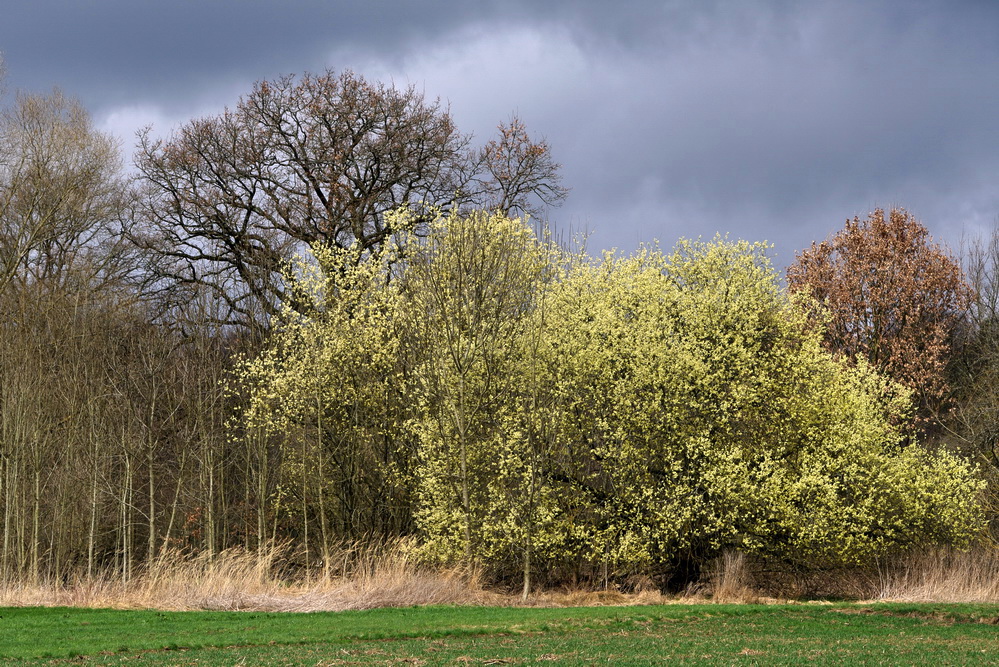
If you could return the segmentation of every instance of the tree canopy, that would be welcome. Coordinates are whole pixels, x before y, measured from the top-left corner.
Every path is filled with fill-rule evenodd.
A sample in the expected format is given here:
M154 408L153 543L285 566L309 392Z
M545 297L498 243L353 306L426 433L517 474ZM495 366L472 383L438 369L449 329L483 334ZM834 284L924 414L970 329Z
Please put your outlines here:
M343 248L356 244L365 249L375 248L395 233L385 213L405 204L413 209L471 205L533 211L535 194L546 204L556 205L566 196L546 142L532 142L518 118L500 127L501 138L478 151L471 148L471 137L458 131L447 108L438 101L428 101L413 86L403 89L371 82L352 72L327 72L260 82L230 110L186 123L166 139L154 140L147 132L140 141L138 165L148 188L146 215L152 224L140 238L142 244L162 257L159 269L164 277L177 284L206 286L228 306L230 321L249 324L277 313L288 295L282 276L293 256L316 242Z
M922 420L938 417L947 392L946 372L952 340L969 304L971 290L964 281L959 263L944 249L932 241L925 227L904 209L894 208L887 214L878 208L864 220L855 218L829 240L814 244L798 255L786 274L791 291L808 291L824 311L827 347L851 359L864 359L913 391Z
M403 539L420 563L472 565L496 582L521 584L525 596L537 585L652 578L664 590L699 582L702 567L730 549L794 570L871 564L886 554L933 544L966 545L996 519L996 264L999 242L980 247L967 264L978 295L973 307L955 262L906 211L876 212L801 254L781 287L764 245L720 238L590 257L555 243L543 223L515 216L557 205L566 194L547 142L532 140L516 116L478 149L455 128L447 108L416 93L368 82L353 73L328 73L261 82L231 110L185 123L162 141L143 135L135 174L126 176L116 141L97 130L81 105L60 93L19 96L0 110L0 584L112 577L122 582L174 552L213 558L226 548L259 549L285 542L294 547L288 571L330 575L338 546ZM928 429L914 447L913 414L926 422L942 410L947 363L961 408L945 425L960 437L946 440ZM949 347L957 323L963 321L961 357Z

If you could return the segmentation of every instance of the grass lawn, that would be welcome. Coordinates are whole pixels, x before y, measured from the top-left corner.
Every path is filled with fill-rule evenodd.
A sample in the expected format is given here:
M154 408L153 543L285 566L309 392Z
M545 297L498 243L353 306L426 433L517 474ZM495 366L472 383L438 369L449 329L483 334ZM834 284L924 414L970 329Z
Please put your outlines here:
M646 607L529 608L441 607L382 609L359 612L297 614L287 613L122 611L70 608L0 608L0 661L10 664L301 665L402 664L654 664L667 661L683 664L787 664L816 663L991 664L999 661L999 605L891 604L677 605Z

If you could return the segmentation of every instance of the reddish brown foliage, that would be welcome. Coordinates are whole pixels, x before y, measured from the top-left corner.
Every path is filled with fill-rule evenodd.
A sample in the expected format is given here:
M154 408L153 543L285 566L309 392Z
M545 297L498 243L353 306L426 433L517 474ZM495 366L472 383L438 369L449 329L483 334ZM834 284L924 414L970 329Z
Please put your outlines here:
M560 164L553 160L547 141L534 141L529 137L525 124L515 115L508 124L498 124L499 138L490 141L481 149L479 158L486 177L483 183L484 190L491 200L489 208L497 209L507 215L542 214L544 206L560 206L570 190L561 186Z
M856 217L833 237L800 253L787 272L790 290L810 289L814 299L828 311L827 346L852 359L863 357L891 377L914 390L919 418L924 422L940 412L947 388L944 372L949 356L952 337L970 302L971 291L963 279L960 267L947 251L932 241L925 227L903 208L893 208L886 219L883 209L874 210L864 221Z

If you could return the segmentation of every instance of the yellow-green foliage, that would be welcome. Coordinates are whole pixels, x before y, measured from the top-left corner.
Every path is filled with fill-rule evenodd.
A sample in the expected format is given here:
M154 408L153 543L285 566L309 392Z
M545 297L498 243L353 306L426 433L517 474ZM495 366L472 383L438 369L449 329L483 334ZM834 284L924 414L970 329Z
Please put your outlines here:
M621 566L671 562L683 557L705 558L728 546L808 562L857 562L891 548L927 540L962 541L980 525L974 504L979 485L966 466L950 457L901 448L892 422L905 408L903 399L886 399L885 381L867 367L847 367L821 350L819 332L810 328L803 308L780 289L762 246L716 239L709 243L681 241L669 257L649 248L632 257L605 256L602 262L580 265L556 289L552 342L560 350L559 384L574 403L565 438L574 444L577 486L596 501L592 508L594 560L602 555Z
M369 255L315 248L315 263L298 269L301 315L290 315L270 351L245 367L251 393L246 421L283 439L281 501L323 527L323 537L381 517L388 501L398 530L416 525L425 557L441 561L473 561L510 574L605 564L613 572L648 570L667 574L685 561L701 562L730 547L804 564L852 564L909 545L927 542L961 543L974 535L982 522L976 501L982 485L964 461L905 443L895 425L906 421L906 393L864 365L848 366L823 350L805 304L783 291L760 243L681 241L670 255L649 247L629 257L607 254L599 260L568 255L532 233L524 221L476 212L439 217L422 236L406 236ZM398 229L412 225L404 211L393 220Z
M412 422L419 436L416 519L426 538L425 554L439 560L471 559L480 562L524 561L537 553L549 553L561 530L542 465L553 436L545 420L551 408L549 374L541 350L548 284L557 278L560 252L551 244L537 240L523 220L476 212L466 217L455 214L434 221L427 239L414 254L405 282L406 303L415 361L413 398L419 407Z
M406 502L406 425L397 408L405 385L400 359L400 290L391 276L413 221L403 210L388 217L387 223L400 232L377 250L365 253L356 245L346 249L315 245L310 260L301 259L287 278L294 284L295 308L285 307L283 321L267 351L242 367L241 381L249 389L243 416L245 426L278 442L278 469L270 483L276 508L297 517L296 534L308 536L310 522L326 548L331 541L384 531L400 525L393 511Z

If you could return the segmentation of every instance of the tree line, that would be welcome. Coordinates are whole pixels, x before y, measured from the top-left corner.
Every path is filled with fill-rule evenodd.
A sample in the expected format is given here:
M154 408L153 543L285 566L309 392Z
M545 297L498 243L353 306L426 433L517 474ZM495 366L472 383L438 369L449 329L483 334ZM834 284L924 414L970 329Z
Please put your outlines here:
M796 568L863 564L892 551L986 539L996 511L994 399L995 241L970 248L964 270L906 210L877 211L800 254L782 281L762 245L720 238L595 257L561 243L532 218L568 195L547 142L533 140L516 116L481 146L457 129L446 107L415 92L331 71L260 82L230 110L189 121L161 140L142 133L132 173L125 170L119 146L64 94L16 95L0 117L0 580L36 582L99 574L128 578L171 549L205 553L291 541L302 570L322 569L339 541L416 536L418 557L434 563L468 563L517 586L650 575L665 588L683 588L723 549L737 549Z

